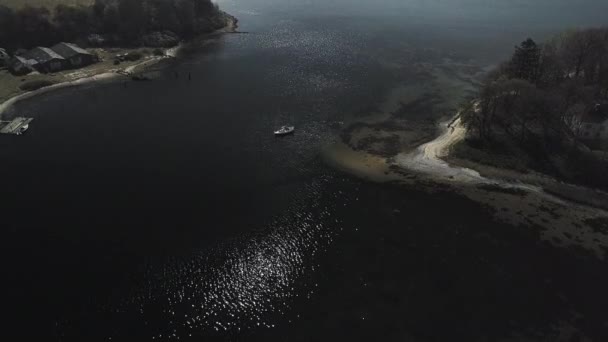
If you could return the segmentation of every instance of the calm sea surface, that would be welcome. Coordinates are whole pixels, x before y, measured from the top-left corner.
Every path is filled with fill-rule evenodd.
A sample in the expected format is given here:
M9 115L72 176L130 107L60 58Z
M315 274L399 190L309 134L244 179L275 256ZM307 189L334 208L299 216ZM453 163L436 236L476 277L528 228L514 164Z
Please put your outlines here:
M57 91L17 105L8 115L29 114L36 119L23 137L0 137L2 229L4 334L17 341L33 335L52 341L221 340L272 341L367 340L376 339L388 341L491 340L511 336L555 336L556 326L574 320L592 337L605 335L607 278L600 262L578 258L539 242L536 230L497 224L484 208L456 195L368 183L328 168L319 157L320 149L337 138L341 120L367 114L382 103L392 89L432 83L440 89L442 80L409 66L424 63L444 69L463 64L482 70L507 57L513 45L532 34L542 39L553 31L594 19L593 13L569 15L567 4L549 11L560 18L534 20L535 7L519 3L507 12L504 5L463 0L460 8L451 2L245 1L220 1L222 7L239 18L241 34L223 35L152 74L152 82L113 82ZM431 120L467 93L437 98L437 112L430 111ZM297 134L277 140L271 132L287 122L297 126Z

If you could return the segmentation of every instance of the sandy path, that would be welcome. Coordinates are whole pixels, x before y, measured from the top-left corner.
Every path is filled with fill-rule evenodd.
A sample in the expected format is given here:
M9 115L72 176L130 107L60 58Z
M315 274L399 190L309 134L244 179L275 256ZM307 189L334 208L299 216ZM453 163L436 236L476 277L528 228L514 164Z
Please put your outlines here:
M506 189L518 189L537 194L556 203L565 204L563 200L553 195L546 193L541 186L481 176L480 173L472 169L451 165L442 159L449 155L450 150L453 145L463 140L466 135L466 129L462 124L459 117L453 121L440 123L440 135L435 139L418 147L415 151L408 153L398 155L395 159L396 164L403 168L430 176L437 180L441 180L446 181L472 185L490 185L499 186Z
M440 178L446 178L452 181L467 183L491 183L491 181L483 177L475 170L450 165L441 159L449 154L449 151L452 146L465 138L466 130L460 123L460 119L456 119L452 124L448 122L439 123L441 134L434 140L420 146L414 151L409 153L396 155L396 163L400 166L407 169Z

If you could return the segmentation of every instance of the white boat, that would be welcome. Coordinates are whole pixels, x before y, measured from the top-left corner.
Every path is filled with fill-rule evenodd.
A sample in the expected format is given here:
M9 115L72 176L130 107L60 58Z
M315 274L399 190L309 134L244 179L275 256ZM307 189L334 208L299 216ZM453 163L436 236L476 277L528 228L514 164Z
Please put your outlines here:
M16 134L19 135L23 134L29 128L29 124L24 124L26 125L23 125L18 129Z
M30 129L30 124L26 124L20 127L19 128L19 133L16 133L20 135L24 133L25 133L25 130L26 132L29 127Z
M277 136L282 136L294 133L295 129L295 127L293 126L282 126L282 127L275 131L274 134Z

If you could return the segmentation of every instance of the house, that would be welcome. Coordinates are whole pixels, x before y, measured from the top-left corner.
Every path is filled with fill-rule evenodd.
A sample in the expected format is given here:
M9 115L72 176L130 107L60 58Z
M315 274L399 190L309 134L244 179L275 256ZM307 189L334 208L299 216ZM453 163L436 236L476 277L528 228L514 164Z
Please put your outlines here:
M2 48L0 48L0 67L3 67L8 66L10 59L10 57L6 50Z
M10 72L16 75L24 75L29 73L36 69L38 62L32 59L28 59L22 56L14 56L8 63L8 67Z
M608 104L597 104L581 115L577 121L575 131L577 135L581 140L585 140L591 142L608 142Z
M96 56L81 48L74 44L62 42L52 47L51 50L53 51L68 61L70 68L76 68L88 65L96 62Z
M36 47L23 55L24 58L30 60L34 60L38 63L35 66L36 69L41 72L54 72L63 70L68 67L69 63L66 59L50 49L45 47Z

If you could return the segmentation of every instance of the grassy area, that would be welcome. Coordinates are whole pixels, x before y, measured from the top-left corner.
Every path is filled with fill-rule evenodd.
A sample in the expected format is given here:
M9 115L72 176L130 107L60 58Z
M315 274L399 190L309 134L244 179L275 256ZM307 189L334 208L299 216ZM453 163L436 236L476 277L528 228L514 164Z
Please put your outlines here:
M469 160L474 162L499 168L513 170L524 173L530 171L532 162L528 156L516 146L496 143L492 144L487 143L483 144L475 139L466 139L454 145L450 154L453 157Z
M57 4L76 5L89 5L93 3L93 0L4 0L0 2L3 5L14 8L19 8L23 7L27 5L36 6L42 6L50 8L54 8Z
M474 138L469 138L454 145L449 157L505 170L510 170L525 174L531 171L551 176L569 183L602 189L608 192L608 181L605 176L608 171L608 159L605 154L577 148L565 150L550 154L541 152L531 153L534 149L526 146L522 147L517 142L507 139L495 140L491 142L481 142ZM476 168L470 165L466 167Z

